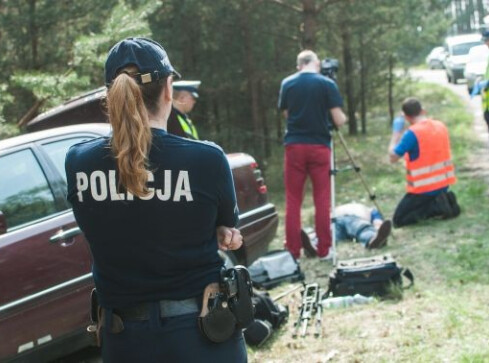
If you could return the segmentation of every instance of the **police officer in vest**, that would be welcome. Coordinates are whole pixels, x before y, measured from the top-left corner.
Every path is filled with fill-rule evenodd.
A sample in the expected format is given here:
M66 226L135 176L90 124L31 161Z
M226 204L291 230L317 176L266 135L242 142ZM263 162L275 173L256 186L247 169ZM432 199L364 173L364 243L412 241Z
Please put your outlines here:
M197 130L188 115L192 110L199 96L197 91L202 81L177 81L173 83L173 107L168 122L168 132L183 137L198 140L199 138Z
M114 134L74 145L68 152L65 165L68 185L68 197L79 225L88 240L93 257L93 275L99 304L98 317L103 362L247 362L246 350L241 331L236 329L229 340L219 343L210 342L199 330L198 318L207 304L202 299L205 290L218 282L223 263L217 249L232 250L241 247L242 237L236 227L238 213L231 171L225 154L217 145L185 139L167 133L166 127L172 104L172 77L178 75L161 45L147 38L127 38L116 44L109 52L105 66L108 115Z
M455 217L461 213L454 194L448 187L456 182L453 163L451 157L450 143L448 130L442 122L428 118L419 101L414 98L407 98L402 105L403 114L410 126L396 146L389 151L390 161L394 163L404 156L406 165L407 192L396 208L393 219L394 226L399 227L415 223L422 220L434 217L438 217L443 219Z

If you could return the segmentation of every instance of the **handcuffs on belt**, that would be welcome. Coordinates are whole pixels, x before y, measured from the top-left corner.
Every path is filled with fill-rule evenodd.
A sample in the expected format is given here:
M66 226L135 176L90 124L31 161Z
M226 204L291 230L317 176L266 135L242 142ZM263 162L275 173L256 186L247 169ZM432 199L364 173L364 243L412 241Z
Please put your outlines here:
M236 329L243 329L253 322L254 318L254 309L251 298L252 294L252 282L248 270L243 266L238 265L232 268L222 270L220 282L209 284L204 291L202 309L200 316L198 318L199 327L203 335L211 341L217 343L223 342L230 338Z
M243 266L238 265L232 268L221 270L220 283L211 283L204 288L202 309L198 319L198 325L203 335L211 341L217 343L223 342L230 338L236 329L243 329L253 322L254 318L254 309L251 298L252 294L252 282L248 270ZM94 336L96 346L100 346L100 328L105 325L105 310L98 305L96 289L93 289L91 295L91 308L90 313L91 323L87 328L87 332ZM110 331L113 333L121 333L124 329L124 325L122 319L116 314L112 314L112 319L110 319Z

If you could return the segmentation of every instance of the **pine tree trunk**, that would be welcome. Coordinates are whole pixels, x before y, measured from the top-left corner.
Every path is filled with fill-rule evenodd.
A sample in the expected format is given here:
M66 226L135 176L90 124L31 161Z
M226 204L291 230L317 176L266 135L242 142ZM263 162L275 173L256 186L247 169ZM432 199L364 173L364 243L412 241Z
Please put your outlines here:
M394 78L394 63L395 65L394 59L391 55L389 58L388 69L388 99L389 119L389 123L390 127L392 125L392 121L394 118L394 102L393 98Z
M303 27L302 48L307 49L314 50L316 46L317 40L317 10L315 0L302 0L303 12Z
M261 156L263 155L261 148L261 129L260 125L261 119L259 103L258 77L254 56L251 31L249 1L247 0L242 0L241 5L240 22L241 30L244 42L243 42L245 58L245 71L247 75L247 85L250 102L252 125L252 131L251 142L255 154Z
M484 24L484 16L485 16L483 0L477 0L477 7L478 15L479 19L478 20L479 24Z
M259 104L259 112L261 116L261 123L263 131L263 139L262 143L264 148L264 155L266 159L271 156L270 133L269 129L269 125L267 119L266 105L264 103L265 98L263 88L263 81L261 78L258 82Z
M38 28L36 22L36 4L37 0L29 0L29 29L31 45L31 65L32 69L38 69Z
M349 131L349 135L357 135L357 122L355 112L354 88L352 52L351 51L350 35L348 27L345 24L342 28L343 54L343 60L345 67L345 89L347 104Z
M468 0L468 3L466 3L466 12L467 30L471 32L474 30L473 24L475 24L474 17L474 7L473 0Z
M360 96L361 130L362 134L366 134L367 132L366 120L367 108L366 100L367 94L367 79L368 75L367 66L365 59L364 44L363 35L361 32L360 36L360 40L359 44L360 44L359 50L360 64Z

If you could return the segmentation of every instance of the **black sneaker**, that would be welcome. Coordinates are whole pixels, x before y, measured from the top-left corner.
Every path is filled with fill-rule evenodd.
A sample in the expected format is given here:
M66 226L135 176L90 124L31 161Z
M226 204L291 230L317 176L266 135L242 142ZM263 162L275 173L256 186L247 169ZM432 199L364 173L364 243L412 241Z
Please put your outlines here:
M435 198L435 202L437 206L439 211L439 215L442 219L446 219L451 218L454 216L454 211L450 204L448 197L448 194L445 192L440 192Z
M382 248L383 247L387 245L387 239L391 232L392 226L392 222L389 220L384 220L377 231L376 235L370 240L366 247L368 249Z
M455 195L452 191L448 191L447 194L447 198L451 208L452 208L452 217L456 217L460 214L461 210L459 204L458 206L457 200Z

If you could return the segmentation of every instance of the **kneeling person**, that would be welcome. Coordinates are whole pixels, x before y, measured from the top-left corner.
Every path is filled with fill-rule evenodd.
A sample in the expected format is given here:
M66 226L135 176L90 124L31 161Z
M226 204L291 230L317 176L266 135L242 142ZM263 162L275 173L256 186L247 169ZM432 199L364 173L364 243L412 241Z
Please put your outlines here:
M396 163L403 155L406 162L406 169L407 193L399 203L394 214L393 221L395 228L416 223L421 220L436 217L445 219L455 217L461 213L454 194L448 187L456 182L453 163L451 159L451 153L449 135L447 128L442 122L428 118L419 101L414 98L407 98L402 105L402 109L405 119L409 122L410 126L400 141L389 153L391 163Z

